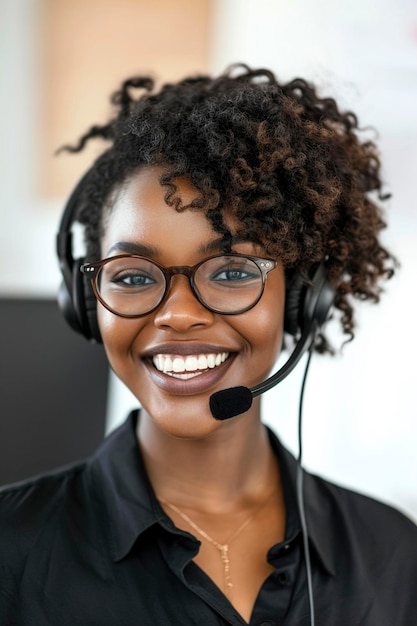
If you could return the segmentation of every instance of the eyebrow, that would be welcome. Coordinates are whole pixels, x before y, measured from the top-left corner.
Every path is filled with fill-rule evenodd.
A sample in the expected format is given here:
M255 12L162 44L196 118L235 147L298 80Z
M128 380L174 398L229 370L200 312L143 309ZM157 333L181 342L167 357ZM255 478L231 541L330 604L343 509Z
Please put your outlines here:
M126 253L131 254L150 257L156 257L160 254L160 250L156 247L145 244L139 244L131 242L118 242L109 249L108 254L118 251Z
M222 239L218 237L218 239L213 240L205 244L201 244L198 248L198 252L202 254L206 254L206 253L222 251L221 243Z
M130 254L132 254L154 258L160 256L162 253L159 248L146 244L129 242L118 242L110 248L108 254L118 251ZM217 238L199 246L198 247L198 253L203 254L214 252L221 252L222 248L221 244L222 240L221 238ZM242 237L232 239L232 245L235 244L245 242L250 240Z

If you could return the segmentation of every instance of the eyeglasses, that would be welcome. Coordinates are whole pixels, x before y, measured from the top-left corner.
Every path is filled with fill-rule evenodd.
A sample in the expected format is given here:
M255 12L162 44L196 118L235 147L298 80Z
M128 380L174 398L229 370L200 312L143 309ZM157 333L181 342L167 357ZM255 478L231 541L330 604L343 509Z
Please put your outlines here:
M120 317L135 318L149 314L159 306L168 293L172 276L181 274L187 277L191 288L198 301L210 311L226 315L239 314L247 311L256 305L263 293L268 272L277 267L277 261L238 254L223 254L213 256L193 266L178 266L166 267L145 257L134 255L121 255L105 259L95 263L88 263L81 266L80 270L91 278L93 289L96 297L105 308Z

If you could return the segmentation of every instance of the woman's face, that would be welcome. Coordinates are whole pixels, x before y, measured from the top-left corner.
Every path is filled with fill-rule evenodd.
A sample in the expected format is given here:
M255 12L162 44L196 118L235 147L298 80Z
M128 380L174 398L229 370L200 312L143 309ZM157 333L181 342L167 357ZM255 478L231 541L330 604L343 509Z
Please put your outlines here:
M282 265L269 272L262 299L250 310L238 315L222 315L209 311L194 296L187 277L180 275L173 276L169 293L156 310L140 318L129 319L116 316L98 303L98 319L107 356L114 371L139 400L145 412L166 432L179 437L202 437L221 427L223 423L213 419L209 407L209 397L216 391L239 385L250 387L266 378L275 361L282 342L285 287ZM198 211L186 210L180 213L164 202L166 189L159 184L160 168L143 168L121 190L107 219L102 245L102 257L136 252L166 266L191 266L221 251L219 238L204 215ZM161 372L167 359L184 361L188 358L198 359L200 369L188 375ZM176 181L178 193L184 203L189 203L198 194L187 180ZM261 248L250 242L234 244L232 251L257 256L266 256ZM255 402L252 412L259 412L259 404Z

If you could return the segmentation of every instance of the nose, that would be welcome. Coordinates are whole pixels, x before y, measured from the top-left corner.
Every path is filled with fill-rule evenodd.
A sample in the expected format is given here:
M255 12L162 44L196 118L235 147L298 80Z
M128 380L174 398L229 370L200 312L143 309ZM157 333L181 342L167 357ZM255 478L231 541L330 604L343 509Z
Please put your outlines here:
M214 313L210 311L200 303L191 288L189 280L186 276L178 274L172 277L168 293L164 300L154 314L154 323L157 327L164 328L170 328L178 332L183 333L196 326L208 326L212 324L214 319Z

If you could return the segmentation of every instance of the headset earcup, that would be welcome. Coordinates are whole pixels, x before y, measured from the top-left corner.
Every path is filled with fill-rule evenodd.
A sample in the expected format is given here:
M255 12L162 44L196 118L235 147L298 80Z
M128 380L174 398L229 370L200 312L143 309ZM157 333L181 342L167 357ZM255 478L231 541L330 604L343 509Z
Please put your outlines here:
M290 277L287 284L285 313L284 322L284 330L294 336L303 332L315 322L319 328L328 318L330 310L334 302L335 294L335 289L327 280L327 275L324 263L320 263L315 269L309 282L304 279L297 273Z
M284 323L284 331L293 336L295 336L301 329L302 320L300 319L304 306L304 299L306 288L305 282L299 274L293 274L287 281L285 306Z
M90 341L97 343L102 343L101 335L98 323L97 312L97 300L93 291L90 277L83 274L84 298L86 318L90 334Z
M312 280L312 284L307 287L304 299L304 309L303 314L304 324L310 324L314 321L319 329L329 318L329 314L335 300L336 290L327 280L327 272L324 263L320 263L317 267L314 272Z
M63 280L60 285L57 296L58 306L60 310L63 315L65 320L72 329L77 332L83 334L83 332L80 323L79 317L75 308L73 302L72 294L70 294L66 284L64 280Z
M99 343L102 342L97 319L97 301L93 291L90 278L81 272L80 268L85 262L85 258L79 258L74 261L73 270L73 300L80 324L81 332L88 340Z
M94 294L89 277L84 275L80 270L81 265L86 261L82 258L74 260L72 271L72 294L70 295L65 282L61 284L58 295L58 304L67 322L73 330L80 333L87 339L94 342L101 343L102 341L97 319L97 301Z

